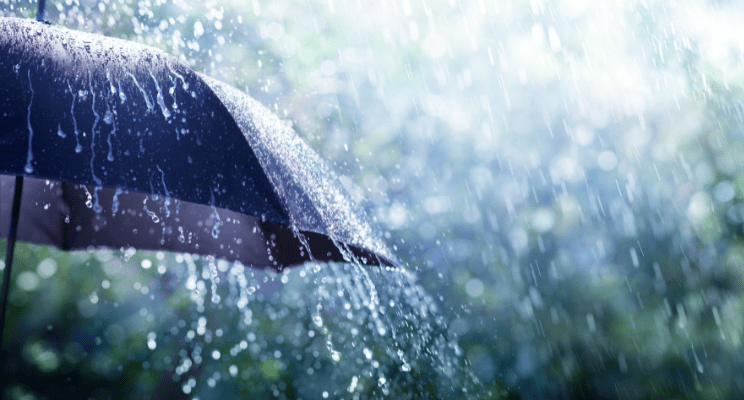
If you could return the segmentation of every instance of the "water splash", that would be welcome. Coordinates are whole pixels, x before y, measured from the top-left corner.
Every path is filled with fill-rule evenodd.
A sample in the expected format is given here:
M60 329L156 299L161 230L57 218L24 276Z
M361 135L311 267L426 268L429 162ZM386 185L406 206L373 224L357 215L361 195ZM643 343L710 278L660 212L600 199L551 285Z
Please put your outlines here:
M147 108L152 111L154 108L152 101L144 89L139 83L135 77L131 73L127 73L132 79L135 85L141 92L146 103Z
M149 69L148 71L155 84L157 92L157 102L160 107L163 114L166 120L170 118L171 114L170 110L168 108L165 103L163 94L159 84L157 80Z
M213 238L217 239L219 234L219 230L217 229L221 226L221 221L219 215L215 206L215 199L214 194L215 193L211 192L211 205L214 215L215 219L213 228L212 233Z
M76 138L76 142L75 153L79 153L83 150L79 140L79 132L74 112L74 106L77 99L73 90L68 82L67 82L70 92L73 98L71 108L71 117L73 121L75 138Z
M170 193L167 188L165 182L165 176L163 171L157 164L156 167L161 174L161 179L162 183L165 193L165 200L164 204L165 210L165 218L170 217L170 213L169 206L171 202L170 197Z
M27 121L29 133L29 143L28 148L27 161L26 165L24 169L26 173L31 174L33 171L32 160L33 162L32 143L33 133L33 129L31 125L31 119L30 117L31 113L31 109L34 95L34 91L31 83L30 70L28 70L29 88L31 92L31 97L29 102L28 109Z

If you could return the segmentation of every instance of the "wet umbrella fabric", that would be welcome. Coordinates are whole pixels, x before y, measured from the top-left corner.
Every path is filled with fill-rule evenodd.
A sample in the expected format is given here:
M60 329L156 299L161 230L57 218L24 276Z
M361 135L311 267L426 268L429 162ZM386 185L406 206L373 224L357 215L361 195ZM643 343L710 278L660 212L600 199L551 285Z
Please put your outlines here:
M259 268L279 269L309 260L328 261L357 260L368 264L395 265L395 258L317 155L284 123L257 102L234 88L193 72L165 53L142 45L21 19L0 18L0 189L0 234L5 234L11 224L14 177L25 177L18 226L18 240L72 249L105 247L154 249L205 254Z

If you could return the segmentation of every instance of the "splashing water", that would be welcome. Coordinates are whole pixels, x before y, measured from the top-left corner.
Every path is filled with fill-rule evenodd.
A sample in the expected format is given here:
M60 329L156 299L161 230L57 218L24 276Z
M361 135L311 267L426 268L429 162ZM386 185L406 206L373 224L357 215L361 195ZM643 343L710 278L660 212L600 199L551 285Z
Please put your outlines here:
M183 333L183 341L190 344L198 336L213 337L219 326L233 326L232 339L220 338L220 353L207 352L216 361L228 356L240 368L263 377L264 364L240 363L242 354L282 361L286 351L292 362L272 364L271 373L303 380L302 388L310 399L314 390L354 392L373 389L372 397L433 390L442 397L463 396L463 387L469 393L479 386L477 380L460 362L461 351L456 340L449 334L436 306L415 281L415 275L398 268L380 268L349 264L325 264L311 263L279 273L249 269L238 262L225 269L211 256L203 257L203 271L200 276L198 261L184 253L185 269L170 268L183 279L197 310L204 310L205 281L209 279L212 303L225 310L221 315L218 326L212 326L206 317L199 317L191 331ZM191 349L181 360L178 374L185 383L189 378L187 372L195 359L199 361L209 345L201 341L202 350ZM231 294L223 299L216 293L223 288ZM377 296L377 307L371 310L369 301ZM463 386L452 387L452 380L464 382ZM240 380L239 373L223 379ZM220 282L219 271L225 271L224 283Z

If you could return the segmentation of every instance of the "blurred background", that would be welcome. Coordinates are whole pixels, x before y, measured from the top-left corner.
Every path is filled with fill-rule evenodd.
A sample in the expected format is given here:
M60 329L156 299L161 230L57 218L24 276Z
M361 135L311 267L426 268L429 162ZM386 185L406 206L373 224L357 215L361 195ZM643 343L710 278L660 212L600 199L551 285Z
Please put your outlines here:
M385 236L435 314L422 316L415 308L408 316L429 322L449 339L464 376L444 392L419 386L409 396L545 399L741 398L744 394L744 286L744 119L742 49L744 8L731 1L391 0L110 1L48 0L47 20L57 25L143 43L170 53L195 70L231 84L254 97L287 121L328 163ZM92 398L140 396L161 389L163 371L173 372L185 358L162 337L189 335L187 324L217 337L229 331L230 314L201 323L198 301L188 295L188 274L170 273L189 263L180 255L121 250L67 253L36 246L19 246L11 293L11 332L6 334L16 351L18 383L6 391L6 398L46 397L28 376L78 380ZM278 355L289 346L269 321L283 321L279 331L311 318L288 287L276 290L285 300L255 302L260 327L242 349L259 343L261 348L240 362L220 363L221 353L204 355L215 367L199 362L200 372L175 387L193 397L381 397L389 394L371 378L365 389L301 392L317 378L308 369L333 371L327 362L294 367ZM33 18L37 2L1 0L2 16ZM282 277L250 273L254 281L278 282ZM406 381L400 379L398 395L406 393ZM407 326L415 337L418 323Z

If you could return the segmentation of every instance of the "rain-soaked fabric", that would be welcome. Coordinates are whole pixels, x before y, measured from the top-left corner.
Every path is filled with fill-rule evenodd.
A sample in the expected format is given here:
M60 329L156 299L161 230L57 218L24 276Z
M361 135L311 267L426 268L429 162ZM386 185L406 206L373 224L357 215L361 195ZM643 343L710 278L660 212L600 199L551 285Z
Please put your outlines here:
M50 244L66 249L93 247L130 247L203 253L256 266L279 268L312 259L340 261L351 258L374 264L390 264L394 258L313 151L259 104L246 96L226 95L238 91L204 79L162 51L129 42L18 19L0 18L0 149L0 174L39 178L24 193L19 239ZM10 202L10 190L2 190L0 205ZM1 222L8 217L1 216L0 235L6 232ZM35 219L37 224L22 225ZM10 186L4 177L3 188ZM303 169L292 166L302 162Z
M35 21L4 18L0 22L0 142L6 153L0 160L0 173L117 188L172 197L263 217L276 223L288 223L287 218L255 156L228 112L208 87L191 71L171 56L142 45L42 24Z
M353 202L335 176L316 153L284 122L260 103L232 87L216 80L203 76L204 81L210 86L222 101L238 123L273 184L293 223L298 229L316 232L325 232L338 241L373 250L377 254L393 261L395 257L370 225L365 215Z

